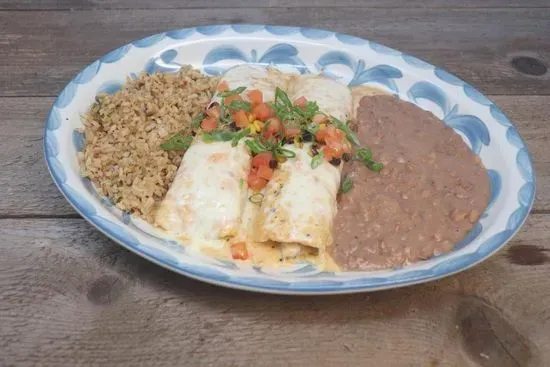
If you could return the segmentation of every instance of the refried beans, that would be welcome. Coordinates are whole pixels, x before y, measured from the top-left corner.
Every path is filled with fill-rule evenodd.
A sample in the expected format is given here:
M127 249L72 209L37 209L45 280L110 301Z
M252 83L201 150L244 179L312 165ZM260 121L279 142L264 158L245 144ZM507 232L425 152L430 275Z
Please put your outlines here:
M397 267L449 251L470 231L488 204L490 188L487 172L476 155L472 153L460 136L431 113L388 94L361 98L355 122L358 136L362 144L371 148L374 158L386 165L380 173L371 172L360 161L352 161L345 164L343 175L351 176L354 183L353 189L339 198L338 209L333 231L334 237L333 258L344 270L368 270Z

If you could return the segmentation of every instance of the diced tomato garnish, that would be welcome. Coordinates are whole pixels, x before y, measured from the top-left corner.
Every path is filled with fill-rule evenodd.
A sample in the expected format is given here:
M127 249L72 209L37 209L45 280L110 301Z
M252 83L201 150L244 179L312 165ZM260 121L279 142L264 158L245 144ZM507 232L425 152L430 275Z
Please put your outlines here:
M273 158L273 156L271 152L267 151L258 154L252 158L251 164L253 168L258 168L262 166L266 166L269 167L269 163Z
M217 105L210 107L206 112L207 115L211 118L218 120L220 116L220 107Z
M218 84L216 88L218 92L223 92L229 90L229 86L227 82L225 80Z
M342 153L341 149L335 149L331 147L327 146L326 145L323 149L323 153L326 160L329 161L333 159L334 158L340 158L342 154Z
M295 137L301 134L301 129L297 128L285 128L285 137Z
M280 135L281 131L282 125L278 117L270 117L266 122L267 127L266 128L263 133L263 137L267 139L270 139L279 135Z
M315 137L318 142L323 143L325 142L325 138L326 138L328 134L326 133L328 132L327 128L323 128L325 129L321 129L316 133Z
M303 96L300 97L294 100L294 105L302 108L306 106L307 102L307 99Z
M249 256L248 253L246 245L244 242L238 242L240 243L235 243L231 245L231 254L233 259L238 260L247 260Z
M336 140L340 141L344 141L345 137L345 133L341 130L334 127L331 127L330 133Z
M254 172L250 172L247 179L248 186L253 190L255 191L259 191L260 190L266 186L268 181L265 179L260 177Z
M237 95L232 95L224 98L224 103L225 105L229 105L231 102L236 101L241 101L243 100L241 96L236 94Z
M249 124L249 120L247 115L245 111L243 110L237 110L232 116L232 117L235 122L236 126L243 128L247 127Z
M202 129L206 132L210 132L215 130L217 128L218 124L217 120L212 118L205 118L201 123L201 125Z
M253 107L252 112L256 117L258 119L261 121L265 121L270 118L273 114L273 112L266 103L262 103Z
M263 103L263 94L260 90L254 89L255 90L250 90L247 94L248 97L253 106Z
M269 181L272 178L274 171L273 169L268 166L270 165L260 165L257 171L257 176L264 179Z

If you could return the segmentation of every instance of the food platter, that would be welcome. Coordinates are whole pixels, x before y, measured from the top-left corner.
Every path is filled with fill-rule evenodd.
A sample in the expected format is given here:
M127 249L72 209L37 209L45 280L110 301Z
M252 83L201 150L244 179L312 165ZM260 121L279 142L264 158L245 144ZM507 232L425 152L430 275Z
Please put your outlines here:
M484 260L502 247L522 226L532 206L535 192L535 178L529 153L513 124L495 104L470 85L451 74L422 60L379 44L351 36L318 29L259 25L215 25L193 28L187 28L160 33L125 45L107 54L86 67L70 81L56 99L48 116L44 136L44 153L48 167L57 186L74 208L88 221L106 235L126 248L163 267L199 280L228 287L270 293L297 294L323 294L360 292L399 287L438 279L466 269ZM174 72L187 63L209 75L220 75L229 68L239 64L269 65L299 74L320 74L351 86L371 86L381 88L434 114L459 133L488 170L491 188L489 205L471 232L448 253L396 269L348 272L321 271L309 263L298 264L291 268L275 269L208 257L192 251L151 231L140 219L121 211L106 198L101 196L87 178L81 177L77 154L82 150L83 138L76 129L82 126L82 118L99 93L113 93L121 88L127 78L135 78L141 71L168 73Z

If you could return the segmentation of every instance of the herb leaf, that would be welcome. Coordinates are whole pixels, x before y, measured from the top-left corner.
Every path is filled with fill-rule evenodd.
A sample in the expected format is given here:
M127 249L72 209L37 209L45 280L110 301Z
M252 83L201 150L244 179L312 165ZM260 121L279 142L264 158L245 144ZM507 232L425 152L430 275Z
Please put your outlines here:
M384 166L382 163L378 162L372 161L367 167L371 170L375 172L379 172L383 170Z
M242 87L235 88L235 89L222 92L220 92L219 91L218 96L223 97L227 97L240 94L246 90L246 87L244 86L240 86Z
M202 139L204 142L209 143L221 141L229 141L233 139L236 133L234 132L229 131L225 130L216 130L209 133L206 133L202 135Z
M277 86L275 93L275 103L277 104L278 101L282 102L283 105L287 107L292 107L293 105L291 101L286 92L285 92L281 89L278 87Z
M366 164L372 162L372 152L370 149L366 148L359 148L356 152L356 157L364 163Z
M193 138L192 136L184 136L180 133L178 133L170 138L165 142L159 145L164 150L187 150L190 146L192 144Z
M241 139L245 137L250 133L250 129L248 128L244 129L243 129L234 134L233 138L232 139L232 147L236 147Z
M236 110L244 110L248 112L249 112L252 110L252 106L250 102L244 101L233 101L228 105L229 109Z
M252 153L257 154L267 150L267 148L257 140L255 139L249 139L251 140L246 140L245 143L251 151Z
M322 151L320 152L314 156L311 162L311 168L314 169L321 165L323 161L324 157L324 153Z
M366 148L359 148L356 152L356 157L369 169L375 172L379 172L385 167L382 163L374 161L372 158L372 152L370 149Z
M353 187L354 183L352 178L348 176L346 176L342 182L340 188L340 192L345 194L346 193L350 191Z
M193 117L191 124L192 128L195 129L199 128L201 123L205 116L205 114L201 112L202 113L198 113L195 117Z
M348 141L357 146L359 146L360 142L357 136L349 127L347 122L344 122L332 116L331 117L332 123L333 123L335 127L344 132L345 135Z
M292 158L296 157L296 156L295 152L291 151L291 150L280 147L276 148L274 151L275 158L276 157Z

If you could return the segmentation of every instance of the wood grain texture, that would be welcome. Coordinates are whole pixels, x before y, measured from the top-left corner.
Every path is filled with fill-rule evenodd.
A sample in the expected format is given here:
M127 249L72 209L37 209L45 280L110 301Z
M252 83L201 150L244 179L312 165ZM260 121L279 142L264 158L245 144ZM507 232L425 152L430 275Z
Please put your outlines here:
M0 185L4 191L3 198L0 202L0 216L56 216L77 215L56 188L47 171L42 153L42 139L44 120L54 98L48 97L34 97L32 98L0 98L0 169ZM537 199L534 206L535 212L550 211L550 157L547 153L550 133L550 124L546 121L550 115L550 96L493 96L493 100L502 108L517 125L533 156L537 175Z
M546 35L550 33L550 8L487 9L403 8L345 8L317 7L314 12L309 8L248 8L244 13L242 9L230 8L221 10L214 8L203 9L93 10L85 11L0 11L0 96L54 96L81 69L107 52L128 42L158 32L181 27L221 23L259 23L318 27L363 37L415 55L443 68L476 85L486 94L550 94L550 73L536 77L522 74L511 66L512 58L519 55L533 56L548 64L550 59L550 42Z
M424 285L367 294L324 297L291 297L254 294L207 285L170 272L148 262L116 245L80 219L0 220L0 365L117 365L262 366L358 366L547 366L550 361L550 313L547 306L550 302L550 262L529 266L513 264L508 254L515 246L530 246L550 251L550 215L532 215L519 235L503 250L486 262L458 275Z
M533 0L525 1L515 0L511 1L493 0L486 0L482 2L475 0L468 0L459 2L446 0L342 0L337 1L329 0L197 0L159 0L155 1L145 0L21 0L0 0L0 10L78 10L101 9L174 9L197 8L223 8L276 7L368 7L383 8L406 7L413 8L417 7L432 8L488 8L492 7L505 8L514 8L549 7L548 2L544 0Z

